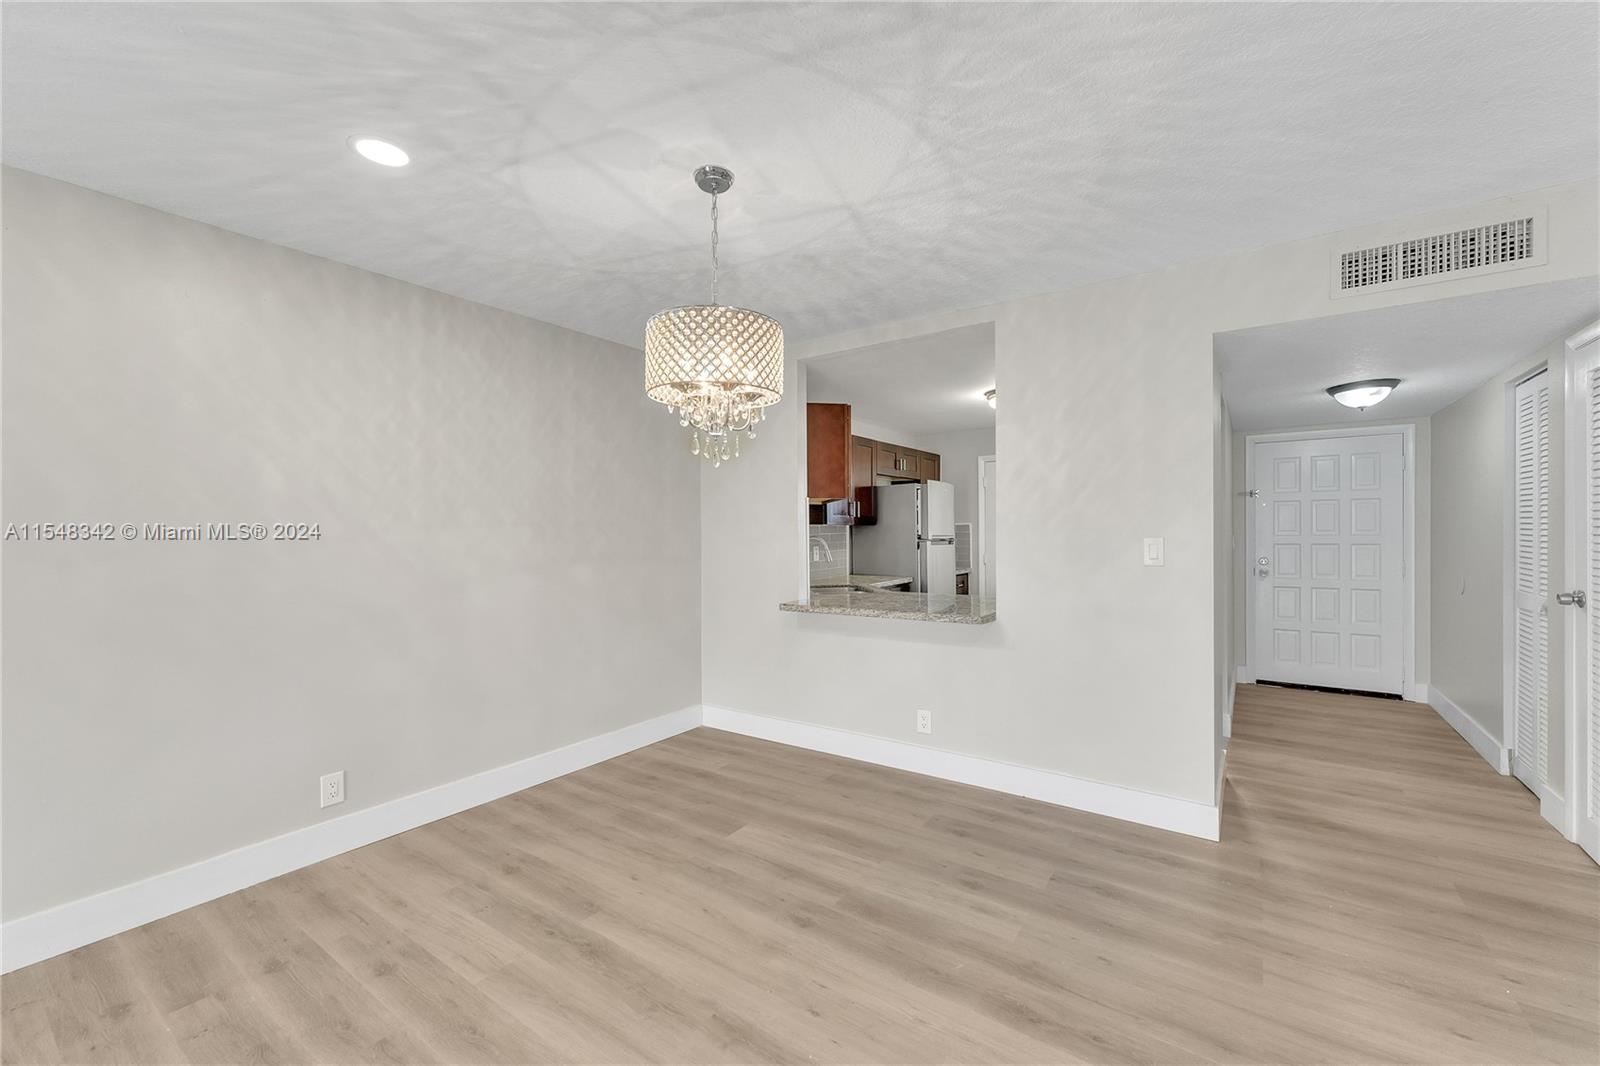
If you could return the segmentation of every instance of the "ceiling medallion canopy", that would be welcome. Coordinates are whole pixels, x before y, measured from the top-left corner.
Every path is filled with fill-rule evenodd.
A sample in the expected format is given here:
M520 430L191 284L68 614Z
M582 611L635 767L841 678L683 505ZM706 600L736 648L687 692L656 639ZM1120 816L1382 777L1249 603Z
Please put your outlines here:
M739 455L740 435L753 440L755 424L764 418L764 408L781 400L784 368L784 342L781 324L764 314L718 303L718 196L730 189L734 174L721 166L705 165L694 172L697 185L711 196L711 230L712 274L711 303L677 307L657 312L645 326L645 385L647 396L678 414L681 425L693 429L692 451L716 466Z

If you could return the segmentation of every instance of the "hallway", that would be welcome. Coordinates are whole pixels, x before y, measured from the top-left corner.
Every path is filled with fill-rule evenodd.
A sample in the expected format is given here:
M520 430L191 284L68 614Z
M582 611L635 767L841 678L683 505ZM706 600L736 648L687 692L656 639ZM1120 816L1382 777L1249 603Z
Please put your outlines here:
M1539 816L1537 800L1514 779L1496 774L1431 708L1421 704L1243 684L1237 693L1228 763L1222 846L1255 857L1253 891L1276 938L1262 962L1264 999L1316 990L1325 1010L1377 1044L1386 1031L1398 1041L1389 1052L1432 1060L1600 1061L1597 1007L1600 1002L1600 870Z

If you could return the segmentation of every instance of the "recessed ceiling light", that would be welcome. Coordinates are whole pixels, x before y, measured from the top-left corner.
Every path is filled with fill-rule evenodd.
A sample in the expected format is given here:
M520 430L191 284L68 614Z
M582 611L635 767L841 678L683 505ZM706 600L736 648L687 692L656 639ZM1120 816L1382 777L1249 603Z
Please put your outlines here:
M997 405L997 389L989 389L984 392L984 397L991 409L995 409Z
M395 145L385 141L373 138L353 138L350 142L352 148L363 157L375 163L388 167L403 167L409 163L409 155L402 149Z
M1372 379L1348 383L1328 388L1327 393L1338 402L1347 407L1363 410L1384 400L1400 383L1400 379L1387 378L1385 379Z

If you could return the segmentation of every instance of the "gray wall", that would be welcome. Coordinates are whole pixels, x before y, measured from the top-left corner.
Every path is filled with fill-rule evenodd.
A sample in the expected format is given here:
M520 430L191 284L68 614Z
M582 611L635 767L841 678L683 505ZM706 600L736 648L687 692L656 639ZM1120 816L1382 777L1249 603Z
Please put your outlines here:
M1498 741L1504 742L1506 521L1510 472L1507 429L1508 388L1542 368L1548 368L1551 394L1550 507L1552 589L1576 587L1566 576L1566 556L1561 549L1565 530L1564 336L1433 416L1435 446L1432 506L1440 517L1433 537L1433 686ZM1557 793L1564 793L1565 733L1566 623L1572 612L1554 608L1550 611L1550 713L1547 779Z
M11 169L4 171L3 500L5 522L317 521L323 539L306 543L5 543L3 695L4 917L19 916L699 702L699 474L673 419L643 397L636 351ZM348 802L319 811L318 775L347 770Z
M1596 273L1596 184L1585 182L1481 206L1486 213L1540 204L1550 212L1549 265L1423 287L1330 299L1327 272L1334 251L1396 234L1393 222L1002 305L915 319L793 345L789 382L796 360L987 321L996 325L996 374L1007 396L997 413L1001 609L993 625L969 626L779 613L776 604L805 590L804 425L794 404L779 404L762 438L740 463L702 474L705 703L1046 769L1203 803L1214 801L1219 687L1214 681L1226 617L1216 609L1216 466L1224 426L1214 410L1213 334L1224 331ZM1166 537L1166 566L1142 566L1142 538ZM1400 221L1415 233L1461 218L1451 213ZM933 735L915 733L915 709L934 711Z

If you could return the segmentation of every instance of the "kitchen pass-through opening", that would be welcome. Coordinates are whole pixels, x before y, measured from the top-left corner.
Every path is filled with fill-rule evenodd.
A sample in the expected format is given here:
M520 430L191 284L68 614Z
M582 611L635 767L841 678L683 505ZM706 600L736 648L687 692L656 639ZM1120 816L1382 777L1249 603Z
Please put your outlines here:
M932 610L944 606L958 612L991 609L996 596L998 492L995 427L1001 401L996 385L993 323L984 323L820 356L802 363L806 384L808 534L805 560L813 602L832 595L867 611L891 613L898 603Z

